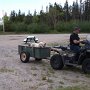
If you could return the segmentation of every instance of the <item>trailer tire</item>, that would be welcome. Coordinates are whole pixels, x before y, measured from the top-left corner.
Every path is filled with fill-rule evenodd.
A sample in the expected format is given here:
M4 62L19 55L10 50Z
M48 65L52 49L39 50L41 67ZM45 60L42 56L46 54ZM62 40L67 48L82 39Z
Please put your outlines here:
M82 71L85 73L90 73L90 58L88 58L84 60L82 64Z
M58 54L56 54L52 56L50 60L50 64L53 69L60 70L64 67L63 60L62 61L62 56Z
M29 62L30 54L27 52L24 51L20 53L20 60L24 63L25 63Z

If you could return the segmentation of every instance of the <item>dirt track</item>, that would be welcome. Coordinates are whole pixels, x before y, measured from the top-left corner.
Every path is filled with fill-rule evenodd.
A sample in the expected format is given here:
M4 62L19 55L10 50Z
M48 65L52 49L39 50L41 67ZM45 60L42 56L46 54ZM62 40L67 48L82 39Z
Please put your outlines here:
M36 62L32 59L29 63L22 63L19 58L18 51L18 46L21 42L22 44L23 39L29 35L0 35L0 90L54 90L59 87L76 86L76 85L85 86L89 86L90 82L90 77L87 77L87 75L83 74L81 70L81 68L75 68L71 69L67 68L66 67L62 70L57 71L52 69L49 63L49 60L43 60L40 62ZM38 37L40 41L45 41L47 43L64 43L68 41L69 35L70 34L49 34L45 35L41 34L42 35L36 35L34 36ZM86 34L82 34L81 37L82 38L86 36Z

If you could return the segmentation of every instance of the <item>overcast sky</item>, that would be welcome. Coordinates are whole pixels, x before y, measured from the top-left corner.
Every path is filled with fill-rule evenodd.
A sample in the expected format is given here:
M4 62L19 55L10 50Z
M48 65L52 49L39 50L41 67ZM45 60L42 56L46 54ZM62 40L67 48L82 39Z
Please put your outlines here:
M42 8L43 5L43 10L45 11L46 10L46 6L50 4L48 3L54 4L55 2L62 5L63 7L66 0L0 0L0 17L3 16L2 12L5 11L3 12L7 12L8 16L12 10L16 10L14 11L18 12L19 8L23 13L24 11L27 15L27 13L29 9L32 14L33 14L33 13L35 10L35 8L38 13ZM77 1L75 0L68 0L70 6L71 4L72 6L73 1Z

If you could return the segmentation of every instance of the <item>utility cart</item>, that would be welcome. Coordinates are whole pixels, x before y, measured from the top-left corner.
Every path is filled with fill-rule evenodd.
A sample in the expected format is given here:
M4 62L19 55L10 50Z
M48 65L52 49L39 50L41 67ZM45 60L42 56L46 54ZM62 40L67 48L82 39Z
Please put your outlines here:
M35 59L35 60L39 61L43 59L45 59L49 57L50 57L50 53L51 49L50 47L31 47L27 45L18 45L18 52L20 55L20 59L23 63L27 63L28 62L30 57L34 57Z

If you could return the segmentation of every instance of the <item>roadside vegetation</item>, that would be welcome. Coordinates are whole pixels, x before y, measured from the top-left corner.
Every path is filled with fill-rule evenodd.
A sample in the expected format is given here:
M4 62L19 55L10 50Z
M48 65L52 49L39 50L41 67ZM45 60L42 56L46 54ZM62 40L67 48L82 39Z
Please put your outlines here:
M86 86L76 86L72 87L61 88L55 89L58 90L89 90L90 88Z
M27 15L25 15L25 13L20 10L17 12L14 10L12 10L10 16L7 16L7 13L5 13L4 18L3 16L5 26L5 30L6 32L23 33L40 33L38 34L43 33L70 33L73 29L74 27L79 26L81 28L81 32L84 33L90 33L90 0L84 0L84 2L81 0L79 0L79 3L77 0L72 3L74 4L70 5L69 4L67 0L66 1L63 7L59 4L55 3L53 4L55 5L49 4L49 6L46 6L46 13L42 8L38 14L36 10L35 9L33 16L30 12L30 10L29 10ZM0 28L0 34L3 30L3 29L1 25Z

